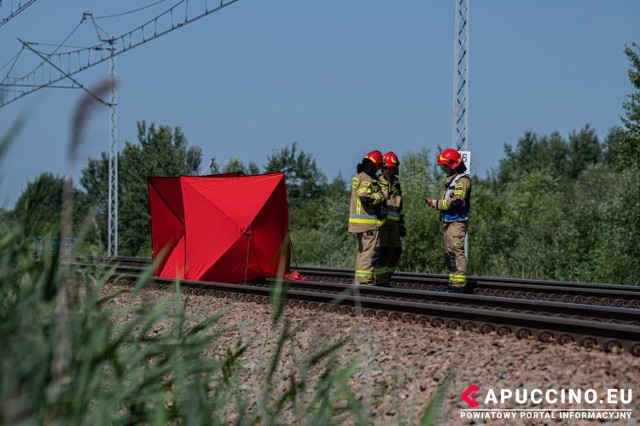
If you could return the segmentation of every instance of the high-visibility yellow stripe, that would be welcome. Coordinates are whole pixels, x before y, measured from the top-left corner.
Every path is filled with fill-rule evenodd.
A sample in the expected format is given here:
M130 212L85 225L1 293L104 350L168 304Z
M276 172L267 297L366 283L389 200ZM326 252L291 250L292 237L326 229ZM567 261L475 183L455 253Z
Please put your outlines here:
M377 223L381 224L384 223L384 218L380 219L378 216L370 214L360 214L353 213L349 214L349 222L354 223Z
M361 224L380 224L384 223L384 220L376 219L355 218L350 218L348 223Z
M453 273L449 274L449 281L452 282L464 284L466 284L467 280L467 276L463 274L458 274Z
M373 271L361 270L356 270L355 272L355 276L361 278L373 278Z

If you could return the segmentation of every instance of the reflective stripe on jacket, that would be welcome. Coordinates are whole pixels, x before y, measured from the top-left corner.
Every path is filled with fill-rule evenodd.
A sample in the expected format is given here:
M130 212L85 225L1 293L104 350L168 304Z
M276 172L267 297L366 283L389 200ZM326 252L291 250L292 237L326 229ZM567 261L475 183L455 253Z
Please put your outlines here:
M386 216L386 209L383 202L383 196L378 179L370 176L362 171L352 179L350 209L348 231L352 233L357 233L364 232L378 228L384 223Z
M466 173L462 173L449 177L445 181L445 190L441 198L436 204L436 208L441 211L442 217L445 222L467 221L470 208L470 194L471 186L469 177Z
M402 213L402 192L399 180L397 176L393 176L390 183L383 175L379 177L381 188L387 190L389 195L386 201L387 211L387 224L397 224L401 221Z

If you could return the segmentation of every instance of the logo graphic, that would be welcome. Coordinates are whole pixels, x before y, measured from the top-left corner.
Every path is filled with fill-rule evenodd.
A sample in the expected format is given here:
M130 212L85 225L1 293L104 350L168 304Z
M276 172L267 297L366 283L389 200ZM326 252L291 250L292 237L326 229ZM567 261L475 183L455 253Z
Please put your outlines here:
M476 399L476 392L480 390L480 389L477 385L473 384L472 384L461 394L461 398L469 405L469 407L473 408L478 407L479 403Z

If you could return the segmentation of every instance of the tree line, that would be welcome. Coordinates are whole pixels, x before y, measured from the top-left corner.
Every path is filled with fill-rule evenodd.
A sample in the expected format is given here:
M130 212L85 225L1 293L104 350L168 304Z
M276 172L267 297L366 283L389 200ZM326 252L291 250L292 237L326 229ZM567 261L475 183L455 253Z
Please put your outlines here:
M633 284L640 284L640 47L634 43L624 51L631 63L628 75L635 91L625 98L622 125L612 127L603 141L589 125L564 137L558 133L543 135L528 131L513 145L505 144L503 159L484 177L472 176L473 188L468 243L469 275L514 277ZM345 177L339 175L330 181L319 168L311 155L299 149L296 141L270 154L263 167L234 158L221 167L213 161L209 172L243 171L246 175L285 171L290 213L290 231L293 253L292 266L326 266L352 268L355 262L355 240L347 231L349 191ZM119 157L119 254L127 256L151 256L151 238L146 176L196 175L202 163L202 149L190 146L181 128L138 122L137 143L127 142ZM423 198L438 196L442 190L442 178L434 162L436 153L424 147L401 155L400 177L403 188L407 230L399 270L442 273L441 224L437 216L425 208ZM106 253L108 185L108 156L103 152L100 158L90 159L80 178L80 188L73 188L73 231L84 236L81 252ZM2 213L2 221L23 224L26 244L30 238L58 233L63 201L64 178L45 173L28 184L13 209Z

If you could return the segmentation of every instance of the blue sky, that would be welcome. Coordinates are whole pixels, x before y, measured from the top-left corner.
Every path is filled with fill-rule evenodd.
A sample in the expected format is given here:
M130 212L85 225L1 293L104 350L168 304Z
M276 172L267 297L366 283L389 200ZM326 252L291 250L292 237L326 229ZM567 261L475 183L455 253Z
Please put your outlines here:
M427 147L432 151L452 144L454 41L454 0L282 0L276 1L240 0L226 8L117 56L118 144L137 141L136 121L181 127L191 145L203 148L203 172L212 156L222 165L234 157L264 166L269 155L297 140L299 148L312 155L329 179L340 173L349 179L362 156L371 149L393 150L400 155ZM622 102L633 89L626 74L630 64L623 52L625 45L640 41L640 0L472 0L470 6L469 89L469 148L473 157L472 171L482 176L500 161L504 144L514 144L528 130L544 135L556 131L565 137L589 123L603 139L610 127L621 124ZM0 166L0 206L11 208L28 183L46 171L62 176L70 170L76 182L89 157L96 158L109 147L109 109L98 107L89 121L77 165L68 166L66 153L74 110L82 94L82 90L43 88L0 108L0 129L4 132L23 113L28 121ZM116 36L133 29L178 2L150 0L110 1L84 0L37 1L0 28L0 79L7 74L7 65L22 47L18 40L58 45L78 26L85 11L97 17L115 15L157 3L138 12L98 21L101 28ZM86 20L65 43L86 48L99 43L94 27ZM109 76L108 61L73 76L88 88ZM30 69L41 60L25 50L11 75ZM0 19L10 14L10 1L0 5ZM189 0L190 8L203 8L201 0Z

